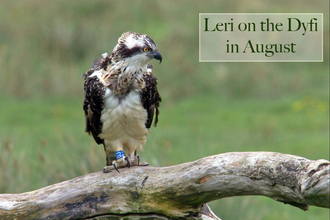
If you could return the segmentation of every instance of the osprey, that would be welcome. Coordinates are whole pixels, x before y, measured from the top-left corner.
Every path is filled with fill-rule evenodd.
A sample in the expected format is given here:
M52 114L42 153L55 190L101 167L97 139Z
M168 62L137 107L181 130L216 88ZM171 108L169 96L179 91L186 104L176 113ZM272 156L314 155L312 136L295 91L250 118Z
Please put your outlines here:
M148 134L155 114L155 120L154 125L157 125L159 112L158 109L161 98L157 89L157 80L151 73L152 69L151 60L156 59L162 62L162 58L155 43L149 36L131 32L125 32L119 39L111 54L104 53L101 58L95 59L91 67L83 76L85 80L84 84L85 98L83 104L83 109L85 114L86 126L85 132L92 135L97 144L103 144L106 155L106 165L103 169L103 172L110 172L112 166L119 172L117 168L144 165L148 165L148 163L141 163L136 151L142 150Z

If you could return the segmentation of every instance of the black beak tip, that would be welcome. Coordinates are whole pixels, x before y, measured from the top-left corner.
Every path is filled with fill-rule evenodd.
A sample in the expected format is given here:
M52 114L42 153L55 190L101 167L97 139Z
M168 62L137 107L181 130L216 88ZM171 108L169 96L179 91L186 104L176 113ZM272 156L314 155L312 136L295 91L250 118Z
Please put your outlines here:
M161 61L160 62L161 64L162 60L162 57L160 53L158 51L155 55L154 53L154 57L153 55L154 59Z

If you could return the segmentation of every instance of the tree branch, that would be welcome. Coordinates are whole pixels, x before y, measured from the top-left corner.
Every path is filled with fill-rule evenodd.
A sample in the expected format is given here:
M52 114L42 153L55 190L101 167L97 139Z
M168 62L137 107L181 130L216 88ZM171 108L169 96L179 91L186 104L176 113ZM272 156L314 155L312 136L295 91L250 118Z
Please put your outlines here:
M307 210L309 205L329 208L329 161L325 160L314 161L296 156L271 152L233 152L206 157L192 162L166 167L140 167L124 168L117 172L106 173L98 172L89 174L33 191L19 194L0 194L0 216L6 219L116 219L125 216L138 216L142 219L171 219L175 218L196 219L201 219L203 214L204 219L218 219L212 212L205 203L227 197L250 195L261 195L269 197L275 200Z

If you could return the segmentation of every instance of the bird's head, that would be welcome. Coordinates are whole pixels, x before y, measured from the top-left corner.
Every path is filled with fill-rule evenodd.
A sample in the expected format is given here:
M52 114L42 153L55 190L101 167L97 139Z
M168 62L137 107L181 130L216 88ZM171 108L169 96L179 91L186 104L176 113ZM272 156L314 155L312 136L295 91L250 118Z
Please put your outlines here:
M121 61L125 61L128 65L133 66L137 68L145 67L152 59L156 59L162 62L162 57L158 50L156 43L152 40L149 36L132 32L127 32L122 34L122 36L118 39L118 43L115 47L111 55L114 63Z

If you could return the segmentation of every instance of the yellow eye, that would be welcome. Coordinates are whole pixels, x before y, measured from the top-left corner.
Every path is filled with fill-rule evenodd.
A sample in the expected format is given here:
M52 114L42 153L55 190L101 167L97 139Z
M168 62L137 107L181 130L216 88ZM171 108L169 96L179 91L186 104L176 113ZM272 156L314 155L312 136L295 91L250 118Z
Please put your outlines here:
M144 48L143 49L144 52L148 52L149 50L150 49L146 47Z

